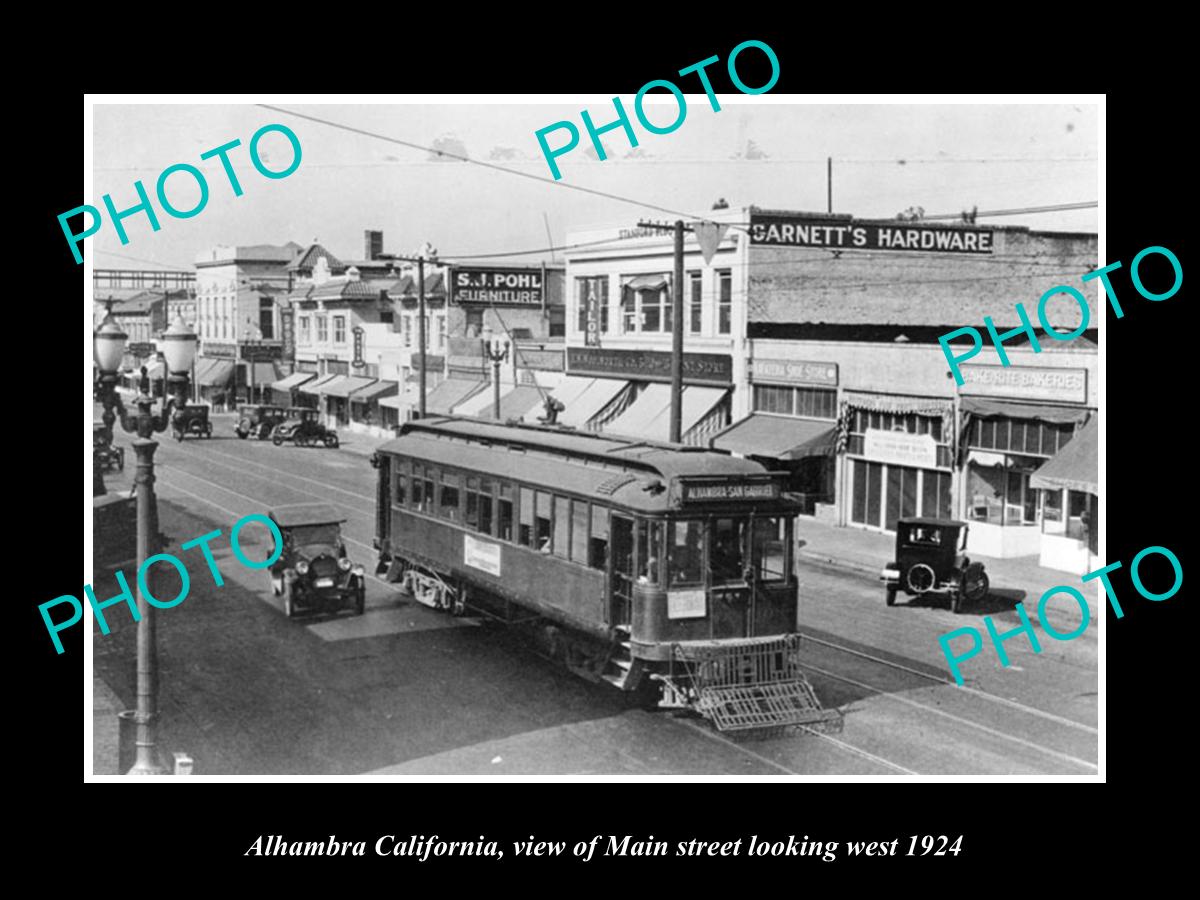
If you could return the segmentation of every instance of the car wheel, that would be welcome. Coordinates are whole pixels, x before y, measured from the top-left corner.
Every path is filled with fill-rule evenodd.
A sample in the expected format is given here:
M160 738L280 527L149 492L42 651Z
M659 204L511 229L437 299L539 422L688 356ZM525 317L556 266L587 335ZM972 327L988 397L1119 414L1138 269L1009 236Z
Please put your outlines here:
M355 600L355 611L357 615L363 615L365 611L365 584L361 579L357 589Z
M235 430L235 432L239 439L245 439L249 436L247 433L239 429Z
M897 591L897 588L893 586L888 586L885 590L885 597L886 605L890 607L894 605Z
M326 447L336 449L339 445L339 441L336 433L327 433L324 439Z
M985 572L980 572L977 578L971 581L965 592L966 599L972 602L978 602L984 599L987 595L990 587L990 583L988 577Z
M282 445L283 439L280 435L276 434L272 438L273 445L277 447Z
M276 575L271 572L270 577L271 586L273 595L277 597L281 595L283 591L283 579L282 575Z
M961 585L951 594L951 609L952 613L957 614L960 612L963 598L963 589Z
M179 442L182 442L184 436L182 431L176 430L175 429L174 434L175 439Z

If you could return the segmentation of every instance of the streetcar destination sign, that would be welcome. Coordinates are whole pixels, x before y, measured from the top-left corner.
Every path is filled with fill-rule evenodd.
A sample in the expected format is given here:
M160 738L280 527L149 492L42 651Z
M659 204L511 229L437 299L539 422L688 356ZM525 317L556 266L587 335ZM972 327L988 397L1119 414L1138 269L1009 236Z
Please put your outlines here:
M681 501L686 502L696 502L738 500L764 500L777 499L782 491L778 481L727 481L681 482Z

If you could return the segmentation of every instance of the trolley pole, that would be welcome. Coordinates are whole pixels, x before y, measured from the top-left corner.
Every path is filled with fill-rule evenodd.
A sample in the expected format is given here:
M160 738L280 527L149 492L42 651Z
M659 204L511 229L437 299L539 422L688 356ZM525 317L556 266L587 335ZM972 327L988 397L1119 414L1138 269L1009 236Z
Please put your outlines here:
M684 223L681 219L674 222L674 276L672 288L672 340L670 418L670 441L676 443L681 442L681 408L683 353L683 326L684 310L683 297L684 275L683 265Z

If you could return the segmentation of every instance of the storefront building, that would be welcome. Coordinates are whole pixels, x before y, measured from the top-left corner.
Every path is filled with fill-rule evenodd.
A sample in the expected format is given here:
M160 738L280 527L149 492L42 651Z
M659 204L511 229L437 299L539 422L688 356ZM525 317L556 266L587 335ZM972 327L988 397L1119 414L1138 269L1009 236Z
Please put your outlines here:
M565 377L552 394L565 406L557 421L582 429L666 441L669 437L669 423L674 274L673 236L670 231L627 224L568 233L567 244L582 245L566 253L567 308ZM681 439L684 444L705 445L730 423L737 385L746 385L745 362L746 234L733 229L714 238L711 257L707 261L694 232L684 235L684 341ZM725 210L711 214L720 222L740 222L744 211Z
M998 557L1037 555L1062 563L1070 554L1051 546L1066 540L1066 530L1082 536L1080 521L1096 522L1083 492L1040 486L1037 473L1055 462L1097 412L1098 358L1094 328L1069 343L1043 339L1036 354L1025 336L1004 343L1011 365L1002 366L989 345L963 368L965 384L957 387L936 337L969 323L981 328L987 315L1001 332L1020 324L1013 305L1019 299L1030 309L1051 285L1072 283L1096 266L1096 235L1032 232L1027 229L864 221L851 218L751 209L749 359L745 397L749 407L714 444L742 453L756 448L793 472L793 489L824 490L812 513L840 525L892 533L899 518L914 515L965 519L970 525L968 551ZM1081 314L1073 301L1047 308L1058 331L1073 331ZM1095 294L1088 299L1093 323L1099 306Z

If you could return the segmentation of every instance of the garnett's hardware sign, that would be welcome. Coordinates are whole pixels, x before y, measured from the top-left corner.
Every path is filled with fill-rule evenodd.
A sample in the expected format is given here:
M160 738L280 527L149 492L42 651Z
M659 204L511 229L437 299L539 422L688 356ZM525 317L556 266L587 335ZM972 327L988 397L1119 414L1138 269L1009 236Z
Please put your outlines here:
M651 381L669 381L671 373L671 354L665 351L615 350L586 347L569 347L567 362L569 374L596 375L603 377L618 376ZM721 354L685 353L682 366L684 382L724 385L732 383L732 361L730 356Z
M681 500L685 502L698 502L740 500L760 500L775 499L780 496L780 483L773 480L764 482L732 481L708 482L680 482Z
M451 279L452 302L460 304L487 304L491 305L540 306L543 301L543 288L541 272L524 269L498 268L453 267Z
M752 246L790 246L814 248L942 252L973 254L993 254L993 233L986 229L894 223L861 223L787 216L751 214L750 234Z

